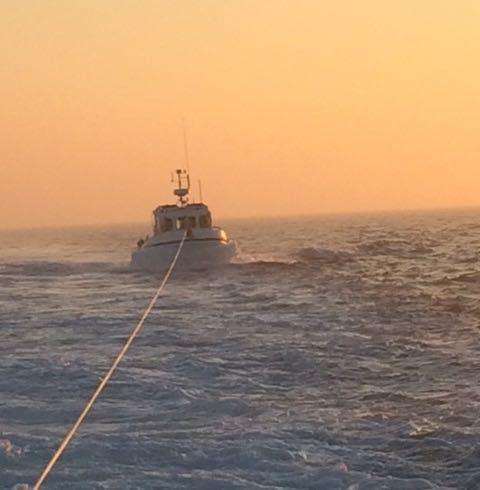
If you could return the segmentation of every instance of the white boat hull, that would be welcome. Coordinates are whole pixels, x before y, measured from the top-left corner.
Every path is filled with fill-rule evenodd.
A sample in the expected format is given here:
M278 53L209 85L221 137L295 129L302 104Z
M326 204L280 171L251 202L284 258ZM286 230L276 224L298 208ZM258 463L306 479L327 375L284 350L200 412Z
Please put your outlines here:
M191 239L187 238L185 241L177 262L176 268L185 269L204 269L223 265L229 263L236 254L236 245L234 241L230 241L226 242L218 240L200 239ZM170 265L178 249L180 242L176 241L172 243L157 243L153 245L140 248L132 253L131 266L134 270L138 270L152 272L160 272L166 270Z

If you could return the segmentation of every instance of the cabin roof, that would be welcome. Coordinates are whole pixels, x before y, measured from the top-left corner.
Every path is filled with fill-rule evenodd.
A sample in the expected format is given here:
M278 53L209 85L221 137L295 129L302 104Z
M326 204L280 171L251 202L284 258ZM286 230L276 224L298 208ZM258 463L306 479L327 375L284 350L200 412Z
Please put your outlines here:
M185 206L181 207L175 204L168 204L159 206L154 210L154 214L182 214L197 213L201 211L208 211L208 207L202 203L192 203Z

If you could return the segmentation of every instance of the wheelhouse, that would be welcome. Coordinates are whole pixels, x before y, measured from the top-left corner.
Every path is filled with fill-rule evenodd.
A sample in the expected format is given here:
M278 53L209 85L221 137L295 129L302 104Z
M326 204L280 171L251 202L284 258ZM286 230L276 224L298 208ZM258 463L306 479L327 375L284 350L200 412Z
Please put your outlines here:
M179 230L202 228L212 228L212 219L211 214L207 206L203 204L188 204L182 207L174 205L168 205L160 206L154 210L153 214L154 218L154 234L157 235L168 232Z

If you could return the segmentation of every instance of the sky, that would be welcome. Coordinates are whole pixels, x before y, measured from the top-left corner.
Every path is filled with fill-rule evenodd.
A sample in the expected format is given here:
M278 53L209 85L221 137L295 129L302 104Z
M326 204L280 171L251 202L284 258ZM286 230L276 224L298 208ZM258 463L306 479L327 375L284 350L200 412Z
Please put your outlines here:
M147 221L155 205L172 201L170 172L185 165L181 119L186 121L193 182L202 179L205 200L217 218L474 206L480 205L480 6L477 0L107 0L1 0L0 11L0 228Z

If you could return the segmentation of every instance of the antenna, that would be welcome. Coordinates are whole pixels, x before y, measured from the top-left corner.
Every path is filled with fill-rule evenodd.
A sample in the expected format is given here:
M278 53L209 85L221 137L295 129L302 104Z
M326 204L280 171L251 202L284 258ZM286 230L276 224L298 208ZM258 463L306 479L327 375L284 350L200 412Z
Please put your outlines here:
M190 171L190 159L188 142L185 118L182 118L183 141L184 145L184 151L185 159L187 174L189 177ZM192 194L192 201L195 202L195 193L193 189ZM190 189L190 185L189 183L189 187Z
M202 185L201 180L198 180L199 195L200 203L204 202L203 201Z
M185 120L186 119L182 118L183 139L184 145L184 149L186 166L187 172L190 173L190 163L189 152L187 134Z

